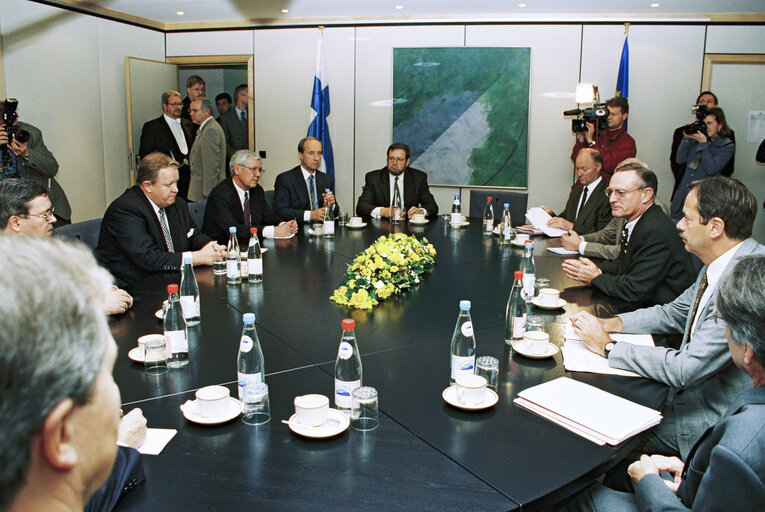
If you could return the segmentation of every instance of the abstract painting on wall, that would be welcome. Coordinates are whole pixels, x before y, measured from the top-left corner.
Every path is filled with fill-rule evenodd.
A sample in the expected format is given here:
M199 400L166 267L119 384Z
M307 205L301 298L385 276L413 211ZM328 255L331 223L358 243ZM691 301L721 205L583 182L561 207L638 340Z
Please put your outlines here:
M426 171L432 184L444 185L502 187L527 187L527 149L530 61L531 48L483 48L457 47L453 48L393 48L393 140L407 143L411 149L411 166Z

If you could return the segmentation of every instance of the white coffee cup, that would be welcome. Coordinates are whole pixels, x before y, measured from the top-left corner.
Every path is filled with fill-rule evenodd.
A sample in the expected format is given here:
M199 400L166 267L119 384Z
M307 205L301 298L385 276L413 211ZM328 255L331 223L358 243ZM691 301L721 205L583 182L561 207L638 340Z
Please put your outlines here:
M229 389L223 386L215 385L199 388L195 393L197 404L197 410L200 415L204 417L213 418L222 416L227 411L228 405L228 399L230 395Z
M527 350L533 354L538 354L540 355L546 353L549 345L549 334L541 331L528 331L524 334L523 341Z
M460 402L470 405L476 405L480 403L484 400L487 385L487 381L485 377L478 375L460 375L455 380L457 391L457 396Z
M516 233L515 239L516 243L525 243L528 239L529 241L529 235L524 233Z
M329 400L326 396L318 394L310 394L295 397L294 402L296 416L299 423L308 426L320 426L324 424L328 416L329 410Z
M415 213L412 218L413 222L418 223L426 222L425 221L425 214L419 213Z
M539 292L539 299L542 304L547 305L554 305L558 304L560 298L560 294L559 290L551 288L542 288Z
M139 337L137 341L141 356L145 358L145 345L147 341L154 339L160 339L164 340L164 334L150 334Z
M362 220L361 217L359 217L353 216L355 217L350 217L349 222L350 225L360 225L362 224Z

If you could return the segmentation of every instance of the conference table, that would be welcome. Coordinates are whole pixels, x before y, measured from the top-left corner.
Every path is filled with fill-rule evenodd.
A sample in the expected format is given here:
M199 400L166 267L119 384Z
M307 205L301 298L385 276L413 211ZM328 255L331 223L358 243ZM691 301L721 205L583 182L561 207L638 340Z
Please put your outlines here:
M153 315L167 297L166 284L180 281L180 274L156 274L128 288L135 301L131 311L111 320L111 329L120 351L113 373L121 391L124 411L140 406L151 427L178 430L160 455L143 457L147 481L122 498L118 510L323 510L547 510L581 490L625 456L638 443L639 435L616 446L598 446L512 403L523 389L563 376L579 380L654 409L660 409L667 392L666 386L645 379L565 371L560 353L549 359L530 359L514 352L504 341L505 310L514 271L521 265L522 248L498 245L497 237L484 237L478 218L461 228L451 227L443 217L434 217L425 226L374 220L362 229L337 227L334 239L311 237L306 227L290 240L264 240L264 282L231 286L208 267L195 268L201 296L202 323L189 328L190 365L153 377L126 356L140 335L162 332L162 322ZM312 392L333 397L333 373L343 318L353 318L363 366L363 384L379 390L380 427L365 433L350 429L326 440L300 437L281 422L294 414L294 397ZM437 250L436 265L417 287L381 303L370 311L352 310L329 301L353 258L379 237L398 232L426 238ZM219 425L200 425L186 420L179 409L201 386L225 384L236 397L236 364L243 313L253 312L264 356L272 419L260 427L247 425L238 418ZM470 300L478 354L499 358L498 404L484 411L465 411L446 404L440 394L449 384L450 343L461 299ZM560 240L533 237L537 277L546 277L569 303L559 310L534 310L543 317L552 342L562 346L566 318L579 311L612 312L633 309L565 277L560 269L561 257L546 250Z

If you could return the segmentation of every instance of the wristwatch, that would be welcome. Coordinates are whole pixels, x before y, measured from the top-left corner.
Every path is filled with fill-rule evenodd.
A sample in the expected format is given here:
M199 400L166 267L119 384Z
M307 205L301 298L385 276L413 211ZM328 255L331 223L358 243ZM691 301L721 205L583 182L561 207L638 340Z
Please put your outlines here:
M614 347L616 344L617 343L612 341L608 343L607 343L604 348L605 357L608 358L610 352Z

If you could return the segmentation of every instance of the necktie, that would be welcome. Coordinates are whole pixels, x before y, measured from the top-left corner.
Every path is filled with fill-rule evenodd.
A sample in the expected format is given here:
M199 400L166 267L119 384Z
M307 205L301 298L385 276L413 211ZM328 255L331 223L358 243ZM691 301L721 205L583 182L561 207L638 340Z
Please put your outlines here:
M242 112L241 110L241 117L240 115L241 120L243 123L246 122L247 118L247 113L244 109Z
M623 254L627 253L628 244L629 240L629 232L625 224L621 232L620 242L621 244L621 250Z
M586 202L588 193L588 188L584 187L582 192L581 201L578 209L577 212L576 219L579 216Z
M162 230L165 241L169 252L175 252L170 232L168 225L166 216L164 208L159 208L159 217Z
M317 209L316 202L316 194L314 184L314 176L312 175L308 177L308 185L310 193L311 210L313 210Z
M394 191L393 196L391 199L391 206L393 206L393 202L395 199L397 190L400 198L400 190L398 184L399 177L397 176L395 177L394 178Z
M244 222L245 226L250 226L251 217L250 216L250 205L249 192L245 190L243 207L244 211Z
M683 342L689 340L692 328L697 312L700 301L708 285L707 273L705 271L700 281L699 286L695 300L690 314L688 326L684 337Z

